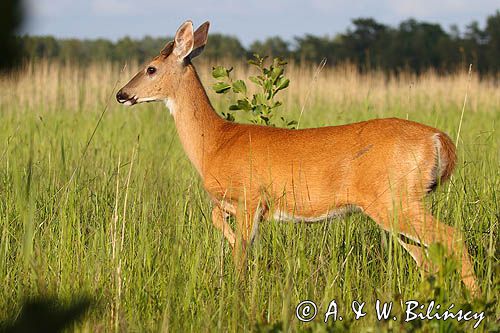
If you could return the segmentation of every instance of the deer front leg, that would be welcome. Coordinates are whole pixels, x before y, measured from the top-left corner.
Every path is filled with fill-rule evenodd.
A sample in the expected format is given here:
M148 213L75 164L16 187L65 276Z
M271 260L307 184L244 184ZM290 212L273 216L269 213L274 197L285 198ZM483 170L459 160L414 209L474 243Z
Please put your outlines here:
M256 235L258 229L258 225L264 213L264 210L258 200L257 203L251 202L243 202L239 203L236 209L236 242L233 251L233 255L236 267L241 276L246 268L246 258L247 248L253 241Z
M226 216L227 215L225 211L223 211L219 205L214 205L212 212L212 221L215 227L221 230L224 236L228 241L233 249L235 245L236 239L235 235L230 225L228 224Z

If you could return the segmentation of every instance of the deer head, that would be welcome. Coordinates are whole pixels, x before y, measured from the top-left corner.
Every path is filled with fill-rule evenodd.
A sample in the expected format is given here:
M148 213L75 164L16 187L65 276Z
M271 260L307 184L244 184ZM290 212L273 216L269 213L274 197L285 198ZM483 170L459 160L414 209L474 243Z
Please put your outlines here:
M186 71L187 66L193 58L200 54L206 44L208 35L209 22L205 22L193 33L193 25L191 21L185 21L179 28L176 33L174 40L167 43L159 55L154 58L140 71L122 88L116 94L117 101L125 105L132 105L143 102L162 101L167 101L175 96L175 93Z

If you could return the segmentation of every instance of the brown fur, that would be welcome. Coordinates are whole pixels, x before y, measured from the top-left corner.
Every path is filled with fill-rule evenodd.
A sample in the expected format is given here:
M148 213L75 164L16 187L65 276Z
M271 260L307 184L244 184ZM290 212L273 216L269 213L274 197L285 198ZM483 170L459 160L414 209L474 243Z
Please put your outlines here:
M455 146L448 135L442 133L438 136L441 144L441 154L446 160L446 167L441 174L441 181L443 182L447 180L451 177L452 173L455 168L457 159L456 150Z
M222 231L232 246L239 265L244 267L246 245L251 241L259 222L275 215L307 221L312 221L340 214L351 207L358 207L385 230L397 232L421 244L405 247L420 265L424 265L425 247L439 241L462 263L462 278L466 286L473 291L478 290L469 256L463 244L463 236L460 231L437 221L425 210L422 199L439 176L443 181L450 177L456 162L455 147L447 135L437 129L415 122L393 118L389 119L378 119L345 125L296 130L292 130L228 122L219 117L213 109L195 70L189 59L204 46L207 39L195 34L208 32L208 25L193 34L191 22L187 22L179 28L170 54L157 57L148 65L158 67L158 73L149 77L145 71L139 72L133 80L118 93L121 103L127 95L132 102L147 98L168 99L181 142L189 158L203 180L204 186L215 204L212 214L214 225ZM234 215L238 223L235 233L225 219L227 215ZM437 164L445 167L437 172ZM201 42L192 44L190 39Z

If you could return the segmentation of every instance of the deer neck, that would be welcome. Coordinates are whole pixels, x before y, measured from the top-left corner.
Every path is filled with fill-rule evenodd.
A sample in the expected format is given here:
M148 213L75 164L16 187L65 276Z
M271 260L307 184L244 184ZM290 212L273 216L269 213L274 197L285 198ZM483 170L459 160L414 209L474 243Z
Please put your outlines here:
M181 76L178 88L173 96L165 102L173 116L178 134L182 145L188 157L198 172L203 177L205 172L206 161L210 159L210 155L217 143L217 139L221 134L221 127L225 122L222 118L217 115L210 102L203 86L193 66L189 64L184 75Z

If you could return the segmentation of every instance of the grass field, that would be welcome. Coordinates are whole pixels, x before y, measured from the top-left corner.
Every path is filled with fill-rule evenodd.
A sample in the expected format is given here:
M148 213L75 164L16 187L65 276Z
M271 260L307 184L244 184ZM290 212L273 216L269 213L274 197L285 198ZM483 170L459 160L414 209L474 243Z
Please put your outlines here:
M456 308L471 308L486 315L476 331L485 332L499 329L500 307L499 225L500 221L500 87L497 80L472 76L462 124L460 118L468 81L467 72L441 77L431 72L418 77L407 75L389 78L378 72L360 75L349 66L324 70L314 79L315 68L289 65L290 88L285 91L283 113L290 119L300 119L300 127L336 125L380 117L403 117L440 128L456 139L460 127L458 146L459 162L453 178L429 197L428 204L435 216L464 231L483 295L475 301L466 292L450 262L441 263L442 269L436 276L421 275L414 262L391 235L380 230L373 221L360 214L316 225L261 223L259 237L250 252L248 278L241 282L236 277L229 246L210 221L210 204L197 175L180 146L171 117L163 104L149 104L126 108L115 103L114 94L138 67L131 65L122 74L118 65L98 64L83 68L41 62L29 65L20 76L0 77L0 322L16 316L24 299L34 297L56 297L66 302L85 295L94 300L87 314L69 330L82 332L145 331L197 332L290 331L325 332L340 331L447 332L470 331L475 321L404 321L403 309L405 300L435 301L446 308L453 302ZM301 323L295 316L295 306L302 300L313 300L318 306L318 317L310 323ZM393 301L396 320L378 321L374 308L376 300ZM323 323L325 310L334 298L344 319ZM351 307L352 301L366 302L366 316L355 321ZM201 63L197 65L206 87L212 82L208 74L212 64ZM215 108L228 107L226 98L209 93ZM236 75L245 76L247 71L238 65Z

